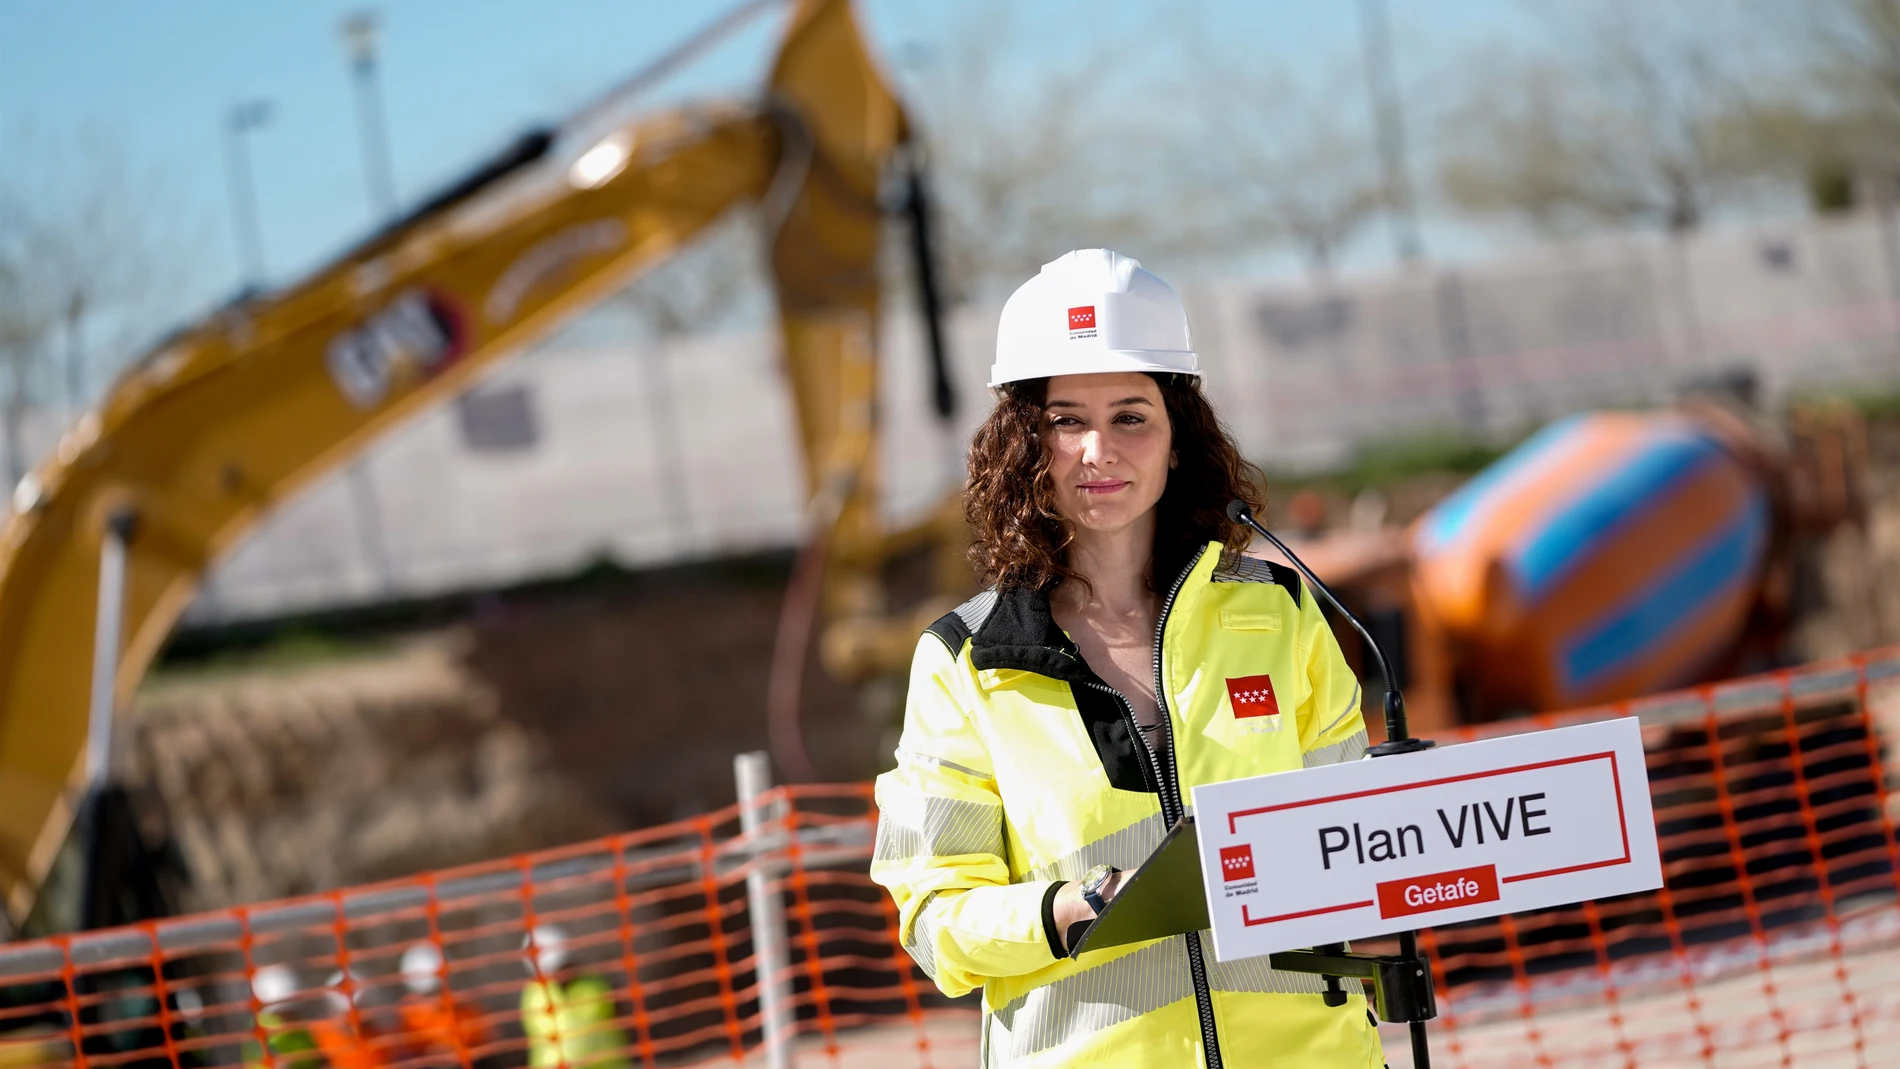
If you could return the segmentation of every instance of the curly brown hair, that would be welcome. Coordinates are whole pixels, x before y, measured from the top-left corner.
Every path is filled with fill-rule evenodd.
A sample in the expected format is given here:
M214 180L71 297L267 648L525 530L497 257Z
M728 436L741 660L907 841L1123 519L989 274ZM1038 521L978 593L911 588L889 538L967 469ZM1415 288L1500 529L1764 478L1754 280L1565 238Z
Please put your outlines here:
M1051 459L1039 438L1049 379L1023 380L1003 387L996 406L974 436L968 462L969 477L964 500L965 515L974 536L968 558L985 583L1047 590L1061 581L1082 578L1068 567L1066 552L1075 535L1056 509L1054 489L1048 476ZM1230 555L1239 553L1249 542L1249 531L1226 518L1227 503L1239 497L1258 513L1265 502L1265 477L1258 467L1243 458L1192 375L1150 374L1158 384L1172 428L1173 449L1178 459L1159 501L1149 585L1157 591L1164 589L1193 554L1210 541L1220 541Z

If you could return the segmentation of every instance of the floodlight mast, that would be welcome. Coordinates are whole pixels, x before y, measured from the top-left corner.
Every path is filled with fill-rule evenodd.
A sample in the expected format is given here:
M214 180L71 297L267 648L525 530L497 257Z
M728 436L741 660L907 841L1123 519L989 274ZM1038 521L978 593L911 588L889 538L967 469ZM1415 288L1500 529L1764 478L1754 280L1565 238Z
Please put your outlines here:
M369 206L379 227L396 216L397 206L392 155L378 69L381 17L377 9L367 8L348 13L339 25L339 34L350 61L357 100L357 116Z

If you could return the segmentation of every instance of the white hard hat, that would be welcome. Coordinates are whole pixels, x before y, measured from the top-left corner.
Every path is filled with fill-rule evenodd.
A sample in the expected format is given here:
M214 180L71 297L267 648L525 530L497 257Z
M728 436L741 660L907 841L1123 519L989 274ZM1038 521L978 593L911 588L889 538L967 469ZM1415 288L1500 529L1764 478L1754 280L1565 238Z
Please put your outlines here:
M543 925L533 928L523 941L524 948L533 951L535 968L545 977L558 972L566 961L568 938L561 929L552 925Z
M1142 372L1200 375L1199 361L1192 344L1184 306L1173 288L1134 259L1106 249L1075 250L1043 266L1039 274L1019 287L1004 306L999 324L996 359L988 383L993 387L1020 380L1067 374Z
M351 969L334 971L325 981L323 993L324 1001L332 1012L343 1012L352 1003L360 1001L363 991L361 985L363 977L353 968Z
M259 1003L267 1007L287 1000L298 991L298 983L292 970L286 965L274 964L259 968L251 980L252 990Z
M400 969L405 986L414 994L431 994L439 988L440 974L444 960L442 953L432 942L416 942L405 949L400 961Z

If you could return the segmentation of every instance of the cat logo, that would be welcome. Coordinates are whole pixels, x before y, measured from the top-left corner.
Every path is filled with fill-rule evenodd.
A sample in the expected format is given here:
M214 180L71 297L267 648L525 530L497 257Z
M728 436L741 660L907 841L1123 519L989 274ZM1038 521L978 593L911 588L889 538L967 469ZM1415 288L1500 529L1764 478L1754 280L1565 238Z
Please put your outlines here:
M406 291L366 321L333 337L327 349L326 362L332 378L345 397L358 409L370 409L381 403L395 387L412 385L439 373L463 353L466 337L463 317L444 296L420 286Z

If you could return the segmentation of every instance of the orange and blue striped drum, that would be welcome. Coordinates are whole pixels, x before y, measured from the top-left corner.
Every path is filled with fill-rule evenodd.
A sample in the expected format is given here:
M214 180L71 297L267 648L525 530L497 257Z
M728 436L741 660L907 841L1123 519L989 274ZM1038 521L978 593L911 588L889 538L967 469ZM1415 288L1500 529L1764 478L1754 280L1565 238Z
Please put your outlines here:
M1413 531L1415 603L1460 650L1469 689L1483 695L1484 716L1514 710L1546 710L1624 698L1694 681L1728 650L1743 630L1760 581L1771 534L1771 505L1762 483L1707 428L1673 413L1593 413L1566 418L1547 427L1423 515Z

